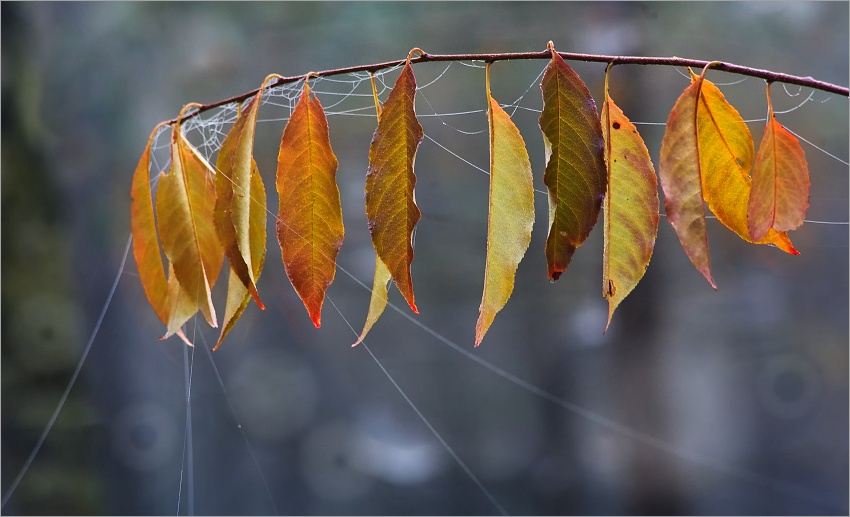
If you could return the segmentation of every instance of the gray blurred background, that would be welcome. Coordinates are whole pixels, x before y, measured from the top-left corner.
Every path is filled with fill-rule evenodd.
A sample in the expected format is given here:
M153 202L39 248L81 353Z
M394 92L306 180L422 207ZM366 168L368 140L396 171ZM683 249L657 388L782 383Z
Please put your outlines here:
M790 234L801 256L745 243L716 221L709 221L712 261L719 290L715 293L689 263L667 221L662 218L654 257L642 282L618 309L608 333L602 336L608 304L601 298L602 230L598 226L556 285L545 281L546 198L538 194L533 242L518 272L516 291L478 350L472 346L484 271L487 193L487 144L483 69L458 64L432 63L414 66L421 90L416 103L427 136L417 155L417 200L422 211L413 270L420 322L459 346L562 401L554 403L479 365L390 309L374 328L366 343L398 385L497 502L512 514L848 514L848 226L810 223ZM212 102L255 88L269 72L289 75L403 58L415 46L432 53L540 51L551 38L560 51L723 60L848 85L848 3L2 3L2 489L5 496L65 388L111 288L128 240L130 179L151 129L190 102ZM258 287L268 309L263 314L252 304L211 363L204 345L218 336L201 321L188 327L198 343L191 360L191 470L187 459L184 349L178 340L158 341L163 329L144 297L131 256L76 385L45 444L3 510L4 514L490 514L499 510L435 438L363 347L350 349L355 336L329 301L325 303L322 329L315 330L284 273L270 221L267 263ZM374 261L363 210L363 186L374 119L368 83L317 81L318 96L327 108L347 229L338 265L369 285ZM777 116L783 124L840 161L803 142L811 173L811 221L848 221L848 101L817 91L801 108ZM611 93L632 121L661 124L687 81L680 69L620 65L613 70ZM536 122L541 102L537 79L545 60L494 64L492 95L504 104L520 99L514 118L528 145L537 186L542 190L543 148ZM766 110L763 81L709 72L760 140ZM269 104L261 109L255 155L274 211L276 146L288 111ZM370 300L368 292L340 270L327 295L352 325L360 330ZM777 113L800 105L812 92L776 84L772 95ZM600 103L604 64L572 63ZM639 125L655 164L664 127ZM389 298L409 313L394 287ZM215 297L223 308L224 278ZM396 72L381 76L391 86Z

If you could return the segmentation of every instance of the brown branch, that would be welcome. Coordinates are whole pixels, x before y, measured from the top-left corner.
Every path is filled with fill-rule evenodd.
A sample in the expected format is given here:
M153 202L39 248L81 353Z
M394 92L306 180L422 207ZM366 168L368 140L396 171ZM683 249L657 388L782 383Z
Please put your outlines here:
M778 82L806 87L848 97L848 88L815 79L811 77L802 77L723 62L715 62L711 69L762 79L768 82ZM607 56L603 55L558 52L565 60L610 63L621 65L627 64L640 65L654 65L702 68L711 61L674 57ZM447 61L479 61L488 62L516 60L551 59L551 54L549 50L537 52L504 53L488 54L433 54L423 53L418 57L410 59L411 63ZM316 77L325 77L360 72L374 72L396 66L405 62L405 58L381 63L342 68L309 73ZM184 116L180 122L194 117L204 112L227 104L241 102L255 95L260 90L257 88L245 93L212 103L202 105L195 111ZM303 80L307 74L282 78L269 84L268 88ZM177 123L178 118L165 122L169 124Z

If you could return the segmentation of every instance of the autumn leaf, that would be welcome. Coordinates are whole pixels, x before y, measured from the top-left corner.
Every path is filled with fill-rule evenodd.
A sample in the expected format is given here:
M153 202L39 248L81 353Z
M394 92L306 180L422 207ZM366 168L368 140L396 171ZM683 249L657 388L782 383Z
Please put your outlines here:
M659 203L655 171L648 151L636 128L609 96L607 87L608 75L606 70L605 100L601 118L605 140L605 154L608 177L607 188L603 214L604 238L603 263L603 295L609 302L607 329L616 308L638 283L643 276L652 256L659 222Z
M283 132L278 160L276 185L280 200L277 227L277 234L287 275L304 304L313 323L318 328L321 324L321 310L327 288L334 279L336 268L336 257L344 239L344 232L339 192L336 182L337 159L332 151L325 114L319 101L311 92L306 80L301 96Z
M416 152L424 134L415 114L414 103L416 82L409 60L403 68L383 107L369 150L369 166L366 178L366 213L373 244L379 258L385 264L398 288L414 312L419 313L415 303L410 269L414 254L412 243L413 231L421 216L414 199L414 188L416 181L413 169Z
M700 150L696 122L697 104L703 83L703 76L699 76L687 87L676 101L668 117L665 132L662 139L658 174L664 195L665 214L675 231L686 254L696 268L706 279L715 290L716 286L712 278L705 217L700 164Z
M352 347L356 346L363 341L368 333L380 317L384 311L388 302L388 285L392 277L391 273L376 252L376 257L373 281L370 298L370 302L364 327L358 338ZM380 120L382 108L377 91L374 74L371 74L371 84L377 119Z
M167 283L167 293L168 315L166 334L161 339L166 339L173 335L177 335L188 345L193 346L193 344L184 334L182 327L188 320L199 311L193 300L180 285L174 273L174 269L173 264L169 263L169 271Z
M755 160L752 176L752 187L748 204L748 229L750 238L754 240L763 239L772 227L775 231L791 231L802 225L809 203L810 180L805 154L797 139L776 120L771 102L768 82L767 89L768 111L768 121Z
M717 216L718 220L748 242L759 244L773 244L789 254L799 254L785 233L770 229L763 238L755 240L750 238L747 220L747 214L752 181L749 174L753 164L754 148L752 137L742 117L727 101L719 89L708 80L703 80L697 112L697 121L700 152L699 156L704 197L711 211Z
M263 267L266 251L266 196L262 179L255 163L252 158L250 182L251 203L249 207L249 219L248 223L250 252L250 262L253 268L252 273L254 281L258 280ZM248 288L234 269L231 263L224 317L221 334L213 350L217 349L231 330L246 308L252 296Z
M215 233L213 225L213 211L215 204L215 194L210 176L212 172L208 164L200 159L177 127L174 131L171 147L172 163L169 173L161 176L157 190L156 203L157 224L163 250L173 264L175 277L185 292L211 325L216 328L217 320L211 297L211 291L223 262L223 252Z
M251 219L250 215L253 210L265 211L265 202L260 206L254 207L256 194L253 188L253 177L252 170L255 166L253 157L254 136L257 114L262 94L261 88L245 109L239 116L226 137L218 154L215 184L216 202L214 212L214 222L217 236L231 265L231 271L245 285L259 307L265 309L256 287L256 276L260 274L252 264L252 239L262 238L265 244L265 225L252 229L250 223ZM263 190L262 181L259 189Z
M487 249L484 288L476 330L475 346L479 345L498 312L504 307L513 291L516 271L530 243L534 219L534 193L532 171L524 140L509 116L491 96L489 79L490 63L487 67L487 93L489 109L488 114L490 145L490 188Z
M167 325L169 318L169 309L167 301L167 283L163 268L156 228L149 176L150 154L154 136L160 126L157 127L150 136L146 147L140 159L133 176L131 188L131 231L133 246L133 253L137 266L141 283L147 298L156 314L163 323Z
M606 187L606 175L603 155L604 149L602 130L595 103L586 86L573 70L557 53L549 42L552 58L542 78L543 110L538 122L543 133L547 166L544 175L544 182L548 189L550 227L545 249L548 266L548 279L555 281L566 270L576 249L584 242L597 222Z
M356 342L351 346L353 347L361 343L382 314L386 307L388 300L388 284L392 277L390 271L377 255L372 289L371 292L370 302L364 327Z

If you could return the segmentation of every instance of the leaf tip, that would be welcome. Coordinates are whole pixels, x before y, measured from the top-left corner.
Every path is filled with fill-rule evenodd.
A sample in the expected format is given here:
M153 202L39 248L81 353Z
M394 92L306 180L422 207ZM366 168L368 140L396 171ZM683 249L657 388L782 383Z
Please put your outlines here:
M248 286L251 296L260 310L265 310L265 307L259 296L258 290L257 290L255 285L252 281Z

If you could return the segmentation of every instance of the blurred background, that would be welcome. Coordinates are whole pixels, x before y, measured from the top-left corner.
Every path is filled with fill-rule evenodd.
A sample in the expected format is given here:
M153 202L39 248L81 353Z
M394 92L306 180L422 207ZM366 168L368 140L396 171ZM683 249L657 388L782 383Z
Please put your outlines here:
M417 200L424 215L417 229L413 275L421 324L452 343L561 401L559 405L468 358L389 308L367 339L369 350L490 495L485 494L427 427L364 347L348 348L356 336L333 306L359 331L368 307L370 293L341 271L327 293L321 329L315 330L283 271L271 221L266 266L258 287L268 310L251 305L219 351L206 353L218 333L199 320L188 327L199 345L188 353L177 339L159 341L164 330L145 299L131 256L76 384L43 447L4 507L3 514L495 514L501 507L513 514L848 514L848 98L775 84L772 102L782 123L803 138L812 181L810 220L845 224L807 224L790 234L801 256L745 243L715 220L708 227L717 293L691 266L667 221L662 217L655 252L643 281L620 307L604 337L607 302L601 297L602 231L598 226L555 286L545 282L546 198L539 194L532 244L519 269L514 295L478 349L472 347L483 282L487 212L487 142L483 69L469 62L417 64L417 109L427 136L417 154ZM5 498L73 373L115 279L129 238L130 179L151 129L190 102L210 103L255 88L269 72L285 75L400 59L414 46L433 53L541 51L551 38L559 51L716 59L848 85L848 3L438 3L2 3L2 489ZM370 286L374 260L363 208L363 184L375 121L368 82L346 75L315 84L328 115L347 230L338 265ZM688 81L682 69L618 65L612 73L611 95L638 126L656 165L667 114ZM543 61L499 62L492 68L493 96L505 105L518 101L513 117L528 145L537 188L543 189L543 148L537 124ZM261 108L255 155L274 211L274 165L289 103L283 96ZM766 109L763 81L709 71L760 141ZM604 64L571 63L601 103ZM191 367L191 448L187 447L186 367ZM225 281L219 281L215 301L223 308ZM389 299L410 314L394 287ZM380 76L391 87L398 71Z

